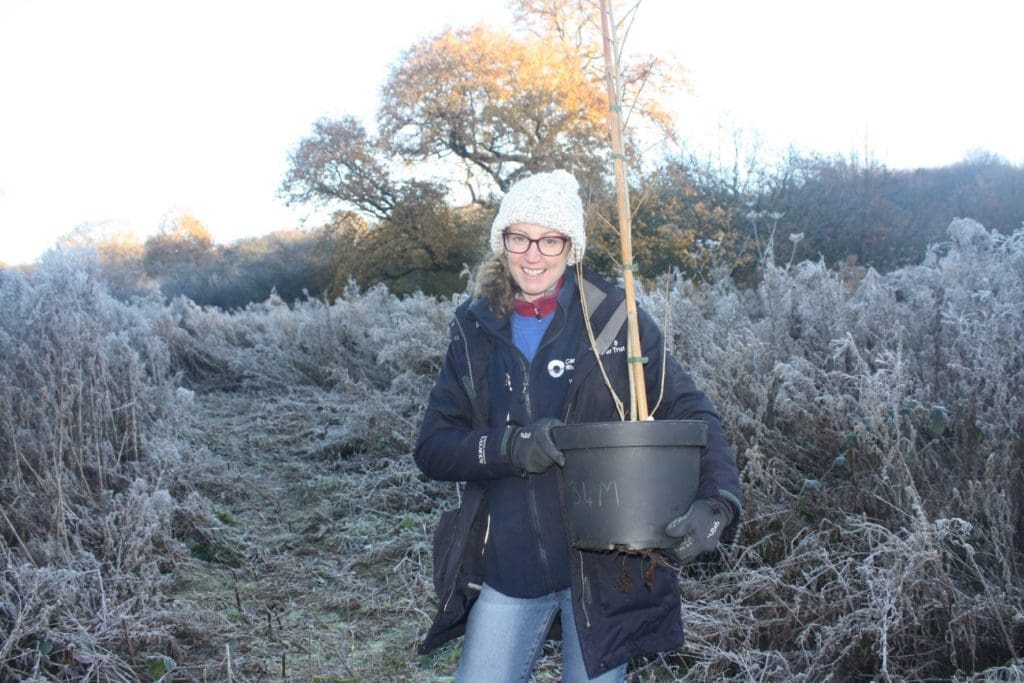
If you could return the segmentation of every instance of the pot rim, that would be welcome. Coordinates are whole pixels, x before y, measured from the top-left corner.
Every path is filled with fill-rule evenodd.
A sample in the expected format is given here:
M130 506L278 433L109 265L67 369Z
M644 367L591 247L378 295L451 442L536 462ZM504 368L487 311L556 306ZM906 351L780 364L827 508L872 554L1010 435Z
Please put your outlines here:
M677 446L691 446L704 447L707 442L707 423L702 420L650 420L640 421L581 423L565 424L552 429L552 439L559 450L572 450L602 448L631 448Z

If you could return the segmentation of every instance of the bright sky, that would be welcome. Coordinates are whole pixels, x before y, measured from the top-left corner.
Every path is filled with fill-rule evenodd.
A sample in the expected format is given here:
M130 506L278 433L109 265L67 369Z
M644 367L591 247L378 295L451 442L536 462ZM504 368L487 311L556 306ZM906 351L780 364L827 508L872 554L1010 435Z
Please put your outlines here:
M286 208L276 194L287 167L287 156L318 118L354 114L372 126L379 88L402 50L449 25L508 24L511 15L503 0L368 0L291 0L287 3L210 0L143 2L136 0L0 0L0 262L28 263L81 222L117 221L143 236L153 233L166 211L186 208L205 223L220 243L297 226L305 212ZM1015 0L777 0L643 0L626 49L671 52L689 69L693 92L672 99L685 139L694 146L711 146L736 127L759 134L771 150L792 144L805 151L864 155L864 150L894 169L956 163L972 150L985 148L1016 164L1024 163L1024 97L1019 27L1024 26L1024 4Z

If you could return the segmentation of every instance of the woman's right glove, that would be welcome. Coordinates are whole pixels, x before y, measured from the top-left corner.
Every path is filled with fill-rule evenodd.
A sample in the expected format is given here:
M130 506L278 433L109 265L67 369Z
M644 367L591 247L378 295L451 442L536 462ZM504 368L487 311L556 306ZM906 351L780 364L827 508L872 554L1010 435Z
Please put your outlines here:
M539 474L547 470L554 464L563 466L565 461L563 453L554 445L551 436L551 429L564 423L554 418L541 418L528 427L518 427L511 437L509 453L511 462L525 473Z
M669 522L664 531L667 535L681 540L669 550L680 563L686 563L702 553L714 550L718 545L722 532L732 522L734 513L731 504L719 498L712 497L696 500L685 514Z

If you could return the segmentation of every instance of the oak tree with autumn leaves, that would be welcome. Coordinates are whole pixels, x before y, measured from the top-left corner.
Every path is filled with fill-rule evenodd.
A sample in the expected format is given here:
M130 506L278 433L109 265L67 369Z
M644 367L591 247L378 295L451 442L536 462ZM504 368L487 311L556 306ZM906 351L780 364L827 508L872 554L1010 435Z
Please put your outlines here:
M521 38L480 26L466 29L450 29L409 49L392 71L384 87L378 121L384 141L404 160L415 162L454 157L466 169L473 200L485 200L492 187L504 192L517 180L530 172L553 167L570 167L585 178L600 179L605 165L605 114L608 108L604 97L583 72L581 60L559 50L551 42L538 38Z
M558 167L569 169L579 178L592 207L600 207L610 195L610 152L607 140L607 98L595 55L599 54L597 4L561 0L522 1L514 4L519 33L478 26L448 29L411 46L392 68L383 87L374 134L352 116L315 122L312 135L298 143L281 190L289 202L339 208L328 228L336 239L335 259L339 287L351 277L363 285L383 281L395 290L447 294L462 288L457 275L469 264L479 261L485 248L486 227L502 193L521 176ZM630 110L660 136L672 135L671 119L656 105L657 87L677 80L671 63L649 56L630 60L622 86L635 106ZM635 139L626 140L631 154L636 154ZM594 226L602 227L592 210Z
M484 256L489 223L501 195L521 176L558 167L572 171L581 181L588 222L587 265L612 276L621 270L613 197L597 2L590 0L517 0L511 3L516 26L509 31L477 26L451 28L417 42L401 55L384 80L378 112L372 126L351 116L318 120L294 151L280 192L290 202L338 211L323 229L332 247L333 294L340 293L352 278L363 287L382 282L395 292L447 295L465 288L459 274ZM686 152L685 144L652 152L658 142L683 138L661 104L665 94L685 85L683 68L660 56L630 53L621 59L624 112L636 262L641 278L651 280L673 270L710 282L729 272L738 282L754 283L768 254L782 262L819 258L832 268L852 261L884 271L915 261L929 244L941 240L951 219L969 215L999 230L1012 230L1020 224L1024 171L998 159L978 158L948 169L893 171L872 163L793 152L773 162L759 148L733 150L736 158L714 161ZM617 30L627 44L633 19L648 20L634 5L615 7Z

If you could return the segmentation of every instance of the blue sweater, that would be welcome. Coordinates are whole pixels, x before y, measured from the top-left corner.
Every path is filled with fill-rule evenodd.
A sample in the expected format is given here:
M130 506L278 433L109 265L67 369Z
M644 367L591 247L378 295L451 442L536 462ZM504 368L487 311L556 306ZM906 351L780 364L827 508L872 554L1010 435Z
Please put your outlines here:
M539 318L532 316L524 316L514 312L511 317L511 325L513 341L526 358L528 362L532 362L540 343L554 316L554 311L546 316Z

